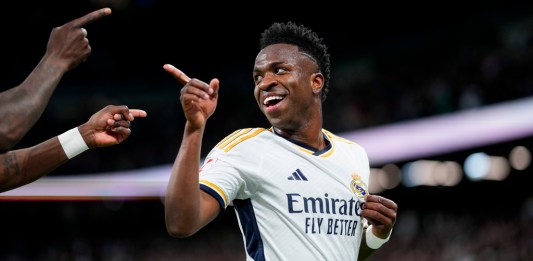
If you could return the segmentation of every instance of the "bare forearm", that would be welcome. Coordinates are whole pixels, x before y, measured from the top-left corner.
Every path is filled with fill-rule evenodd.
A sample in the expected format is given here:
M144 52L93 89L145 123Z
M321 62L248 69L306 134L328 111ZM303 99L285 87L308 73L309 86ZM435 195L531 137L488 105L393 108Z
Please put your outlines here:
M183 138L178 155L172 169L171 177L168 184L165 201L165 216L167 225L167 229L170 234L177 237L185 237L197 231L201 226L199 223L200 219L200 193L199 186L199 168L202 139L204 130L200 129L193 130L186 124Z
M21 85L0 93L0 117L2 121L0 124L0 151L4 152L13 148L31 128L37 121L45 109L53 93L65 71L63 67L54 64L54 63L43 58Z
M4 154L0 154L0 192L2 192L30 183L47 174L59 166L63 164L68 160L57 137L55 137L32 147L8 152Z

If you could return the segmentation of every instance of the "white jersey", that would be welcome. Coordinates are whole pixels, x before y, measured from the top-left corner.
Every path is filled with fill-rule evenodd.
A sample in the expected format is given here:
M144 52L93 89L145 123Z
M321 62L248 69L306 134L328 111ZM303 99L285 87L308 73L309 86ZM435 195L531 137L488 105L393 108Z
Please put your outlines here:
M200 187L219 201L223 210L233 203L243 237L248 260L307 260L322 260L334 261L357 260L362 233L361 206L366 197L370 171L368 158L364 149L359 145L323 130L324 136L329 143L325 149L318 151L296 141L286 139L274 133L271 129L251 128L238 130L228 136L216 145L207 156L200 171Z

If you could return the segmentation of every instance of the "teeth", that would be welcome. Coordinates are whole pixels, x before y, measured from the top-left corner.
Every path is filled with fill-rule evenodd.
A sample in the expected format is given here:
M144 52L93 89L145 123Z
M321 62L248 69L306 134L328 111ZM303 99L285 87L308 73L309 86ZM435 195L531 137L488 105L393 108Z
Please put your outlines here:
M273 100L281 100L284 98L280 96L269 96L271 97L267 97L264 101L264 104L267 105L268 103L269 102Z

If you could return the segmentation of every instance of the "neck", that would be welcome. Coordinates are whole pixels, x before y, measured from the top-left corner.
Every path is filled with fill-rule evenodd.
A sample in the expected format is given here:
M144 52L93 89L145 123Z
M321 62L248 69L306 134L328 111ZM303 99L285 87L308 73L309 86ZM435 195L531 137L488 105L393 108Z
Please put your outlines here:
M295 140L301 142L319 150L323 150L326 146L326 142L323 136L322 130L321 128L315 131L310 128L305 129L301 131L289 131L285 130L275 127L273 127L274 132L279 135L286 138Z

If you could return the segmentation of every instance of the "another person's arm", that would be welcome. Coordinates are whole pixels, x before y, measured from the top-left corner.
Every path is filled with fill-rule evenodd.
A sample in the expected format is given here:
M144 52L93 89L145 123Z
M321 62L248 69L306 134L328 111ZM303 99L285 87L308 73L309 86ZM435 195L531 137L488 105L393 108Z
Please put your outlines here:
M145 111L136 109L130 109L126 106L117 106L109 105L96 113L85 123L64 133L32 147L11 151L0 155L0 193L32 182L45 175L66 162L71 158L88 149L98 147L105 147L115 145L120 143L127 139L131 133L130 124L136 117L146 117L147 113Z
M45 53L39 63L23 82L17 86L0 93L0 134L0 152L4 152L13 148L31 128L37 121L42 114L48 103L53 93L64 74L78 65L87 59L91 52L91 48L87 36L87 31L83 27L112 13L110 8L103 8L85 15L53 29L50 35Z
M363 230L362 240L361 242L358 260L366 260L384 243L388 240L392 232L393 227L396 221L398 207L396 203L384 197L376 195L367 195L366 202L362 212L362 217L368 220L369 224L368 228ZM368 234L372 239L367 238ZM366 233L372 233L371 235Z
M186 118L186 122L183 137L179 151L173 166L166 193L165 202L165 218L167 230L170 235L176 237L186 237L195 233L215 218L221 210L217 201L210 195L200 190L199 183L199 171L202 141L207 120L214 112L217 104L219 83L218 79L214 79L208 84L197 79L191 79L178 69L168 64L163 68L184 85L181 91L180 101Z

